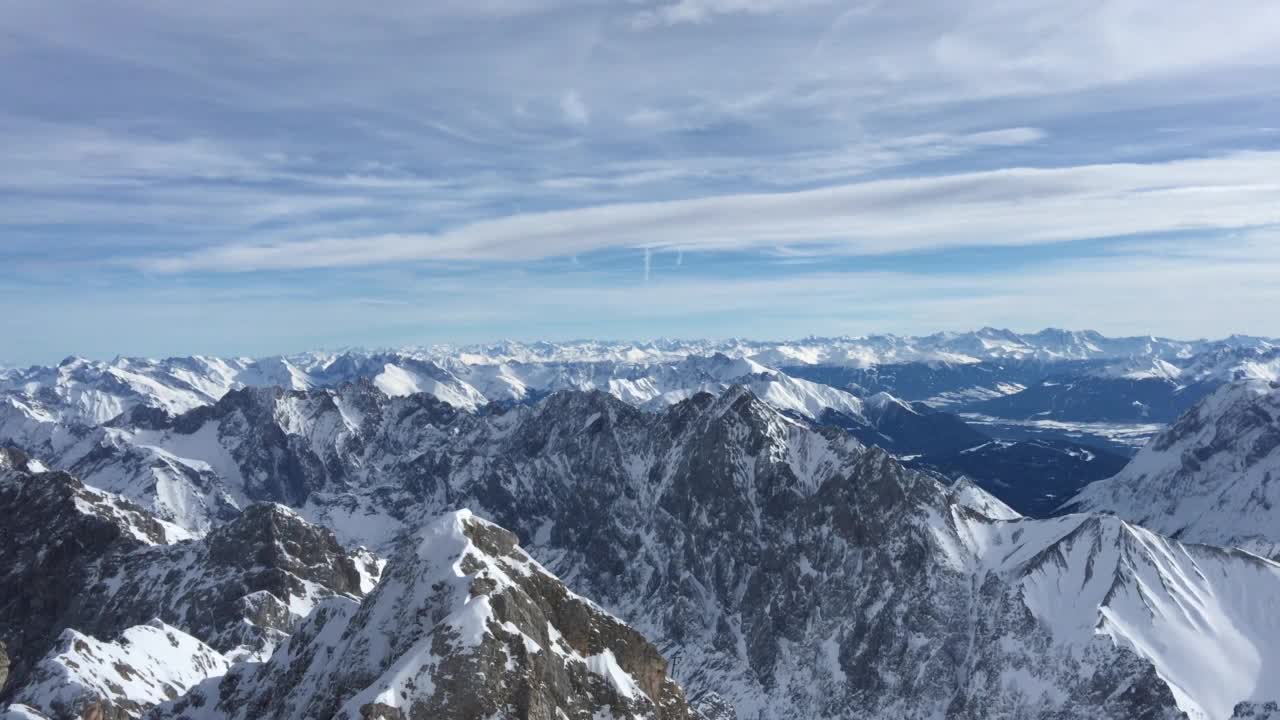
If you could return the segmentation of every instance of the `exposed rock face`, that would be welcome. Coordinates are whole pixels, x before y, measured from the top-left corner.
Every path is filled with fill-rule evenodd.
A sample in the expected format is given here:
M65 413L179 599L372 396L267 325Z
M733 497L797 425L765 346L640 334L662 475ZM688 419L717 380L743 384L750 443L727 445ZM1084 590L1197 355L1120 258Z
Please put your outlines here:
M361 575L356 558L345 551L328 530L311 525L283 506L264 503L249 506L237 520L213 531L203 540L146 548L102 561L99 581L91 587L85 606L73 626L107 637L119 628L143 623L158 617L235 658L268 653L319 600L336 595L362 596Z
M1068 503L1070 509L1108 512L1185 541L1241 547L1264 556L1280 559L1280 385L1254 380L1226 386L1204 400L1155 438L1116 476L1090 485Z
M58 668L89 667L76 650L107 647L99 641L148 631L130 628L159 618L213 646L235 658L267 654L320 599L337 596L358 598L373 584L379 568L367 554L345 552L330 531L310 525L285 507L269 504L249 506L237 519L200 540L187 539L163 544L187 534L158 520L136 505L86 486L63 472L30 472L31 460L10 451L0 472L0 507L7 509L0 530L0 642L6 643L5 670L9 682L0 688L0 698L23 697L36 709L98 707L103 718L119 712L134 716L156 697L148 683L82 682L84 693L49 700L48 689L68 684ZM125 679L138 678L137 672L111 667ZM34 669L43 657L43 671ZM112 692L95 695L95 688Z
M464 512L451 513L408 540L389 565L383 583L360 605L344 600L326 601L268 662L239 667L223 679L208 681L187 697L157 709L154 718L348 718L363 720L426 720L430 718L566 718L582 720L599 717L693 720L680 688L668 677L666 660L640 634L572 592L519 549L513 534Z
M315 493L338 492L364 483L366 473L359 463L385 422L393 420L397 434L444 426L456 421L461 413L425 394L392 400L367 381L345 387L342 393L288 391L277 388L249 388L228 392L215 404L175 417L147 415L134 424L138 411L62 450L57 463L91 484L134 499L160 517L170 519L200 535L236 517L240 509L258 500L302 507ZM378 445L376 451L407 449L397 445Z
M8 686L0 685L0 697L22 683L32 664L46 653L59 633L81 616L86 598L85 589L97 575L99 562L111 556L136 551L166 539L166 528L137 506L88 487L65 473L39 473L28 471L30 459L14 450L0 450L5 459L0 469L0 507L5 509L5 520L0 525L0 586L5 589L0 595L0 642L7 644Z
M174 417L169 410L184 403L157 406L121 401L126 410L95 427L76 426L74 433L62 431L60 421L36 422L39 431L9 432L0 421L0 439L8 435L91 484L134 499L154 513L200 534L235 516L236 509L254 501L272 501L301 507L310 495L349 481L351 468L326 456L326 449L337 442L368 434L364 417L371 412L377 424L385 424L388 395L403 399L395 411L443 415L430 420L435 424L451 423L459 411L441 399L473 412L489 412L486 397L498 403L531 402L555 388L598 388L636 407L660 410L704 390L720 393L737 382L752 389L764 402L790 415L842 427L864 442L911 454L957 450L977 445L989 439L956 417L881 395L863 401L840 389L792 378L751 361L718 354L708 357L690 357L674 364L632 366L618 363L576 363L564 367L484 369L461 365L454 369L486 390L482 393L440 367L396 356L357 358L311 379L319 386L346 375L356 380L331 392L305 392L277 387L228 387L218 399ZM216 450L206 463L185 463L181 458ZM413 364L412 382L397 363ZM348 446L340 454L361 454L362 447ZM333 423L312 423L318 415L335 419ZM408 392L421 384L432 392ZM387 372L401 379L388 386Z
M694 703L695 713L703 720L738 720L738 716L731 702L714 692L704 692Z

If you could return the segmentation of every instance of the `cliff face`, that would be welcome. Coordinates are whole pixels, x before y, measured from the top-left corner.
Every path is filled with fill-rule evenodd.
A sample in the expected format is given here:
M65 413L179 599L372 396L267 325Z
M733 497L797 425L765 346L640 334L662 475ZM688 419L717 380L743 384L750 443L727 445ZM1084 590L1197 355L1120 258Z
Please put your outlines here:
M6 643L6 672L9 690L23 682L32 665L48 651L63 628L75 625L89 599L85 590L98 578L99 564L109 557L138 551L166 539L166 529L140 507L88 487L66 473L32 472L30 459L14 450L0 450L0 507L5 508L5 521L0 524L0 588L0 642ZM0 684L0 699L8 693Z

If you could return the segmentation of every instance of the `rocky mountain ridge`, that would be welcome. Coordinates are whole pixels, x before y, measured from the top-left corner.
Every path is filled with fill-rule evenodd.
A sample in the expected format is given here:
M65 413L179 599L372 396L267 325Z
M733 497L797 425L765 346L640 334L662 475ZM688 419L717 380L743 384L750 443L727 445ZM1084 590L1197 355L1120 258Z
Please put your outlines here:
M157 709L150 717L207 720L271 717L281 719L424 720L428 718L515 717L526 718L694 720L695 716L679 687L667 675L667 663L643 637L590 602L572 593L520 549L514 534L463 511L449 513L407 538L388 566L383 583L362 604L340 599L327 602L266 662L238 666L226 677L207 681L187 696Z
M141 699L181 689L200 675L188 671L194 663L212 672L235 660L268 654L321 599L335 596L358 597L374 585L380 565L368 554L348 553L337 544L332 533L309 524L284 507L268 504L247 506L236 519L195 540L131 502L85 485L67 473L31 470L32 462L13 450L2 451L7 469L0 471L0 503L10 519L0 529L0 583L7 589L0 601L0 641L6 645L7 680L0 697L67 715L94 709L136 718ZM152 652L171 645L179 658L175 668ZM94 667L104 667L119 678L85 675Z
M1066 504L1071 509L1109 512L1186 541L1241 547L1266 557L1280 558L1280 384L1255 380L1222 387L1153 439L1118 475L1088 486Z

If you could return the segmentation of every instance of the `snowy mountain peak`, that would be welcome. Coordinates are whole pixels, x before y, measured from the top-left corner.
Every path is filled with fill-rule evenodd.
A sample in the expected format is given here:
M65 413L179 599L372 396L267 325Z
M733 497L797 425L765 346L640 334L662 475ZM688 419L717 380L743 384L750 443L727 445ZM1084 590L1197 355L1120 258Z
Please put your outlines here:
M1112 363L1092 371L1092 374L1100 377L1119 378L1134 380L1142 380L1151 379L1177 383L1182 377L1185 369L1162 358L1137 356Z
M201 677L219 673L226 663L269 652L318 602L329 597L359 597L376 581L380 564L365 552L345 552L330 531L306 523L291 509L269 505L248 506L234 521L219 526L202 539L194 539L137 506L86 485L64 472L0 473L0 505L10 512L0 534L0 585L6 589L0 605L0 639L6 646L11 694L21 693L23 703L61 717L71 717L69 708L98 708L103 717L137 717L145 706L174 695ZM149 629L131 631L154 640L132 642L129 628L157 619L184 632L160 639Z
M442 516L407 539L388 566L381 586L359 605L338 600L324 606L265 663L237 667L223 680L205 682L189 696L161 708L158 717L207 718L341 718L486 717L490 716L691 720L693 716L679 687L667 675L667 663L643 637L589 601L575 595L519 548L515 535L462 509Z
M914 408L908 403L886 392L878 392L871 396L864 399L863 403L867 406L868 410L873 410L878 413L882 413L891 406L896 406L905 411L910 412L915 412Z
M178 696L205 679L224 675L230 664L224 656L195 638L157 619L124 630L117 641L102 641L71 629L65 630L58 638L57 645L36 667L29 682L17 691L13 701L48 718L141 718L147 709Z

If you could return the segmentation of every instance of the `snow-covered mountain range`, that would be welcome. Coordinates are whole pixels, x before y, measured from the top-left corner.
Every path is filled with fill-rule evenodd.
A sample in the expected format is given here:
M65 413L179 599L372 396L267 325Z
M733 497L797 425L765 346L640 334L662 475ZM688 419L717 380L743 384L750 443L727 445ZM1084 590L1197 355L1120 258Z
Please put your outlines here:
M1082 514L1044 520L1025 519L968 482L949 487L836 429L785 414L744 387L696 395L658 412L642 410L605 392L564 391L532 403L475 414L459 411L426 394L390 397L369 381L332 390L236 390L213 406L172 418L138 410L103 437L121 444L85 466L90 484L133 475L106 471L126 458L145 457L131 472L145 472L162 456L200 471L172 476L172 487L138 479L108 488L138 502L204 539L180 541L174 549L129 549L125 556L203 557L203 548L246 515L292 518L251 501L273 501L298 508L297 522L330 526L347 546L364 544L393 559L385 577L401 578L361 603L355 577L282 632L297 632L261 664L238 664L226 678L202 682L191 697L155 710L162 717L233 717L243 706L281 715L411 717L412 707L432 708L447 667L497 661L503 681L473 689L479 703L501 703L539 663L550 661L580 681L575 708L608 704L616 716L655 696L638 669L598 646L556 642L567 630L531 592L547 590L525 555L456 539L462 507L511 529L550 576L596 603L651 641L698 710L750 718L947 716L960 718L1231 717L1237 703L1271 701L1280 661L1269 638L1280 637L1280 566L1251 554L1179 543L1113 517ZM185 514L167 500L182 483L224 500L227 517ZM237 647L180 612L156 613L142 610L225 653ZM10 480L23 488L71 481L19 459ZM471 642L445 630L483 610ZM383 646L387 623L415 629L394 646ZM10 698L43 713L37 685ZM520 607L539 608L556 632L535 621ZM466 563L468 543L488 557ZM63 653L55 634L41 653ZM199 562L184 566L200 577L211 576ZM330 550L322 567L338 562L344 551ZM39 661L19 653L15 668ZM300 688L296 695L269 690L281 686Z
M1268 340L1234 338L1214 344L1114 341L1089 333L1010 334L986 330L964 336L876 339L902 357L923 347L969 359L877 365L809 365L808 377L764 353L803 343L508 344L483 348L316 354L259 360L67 361L62 366L0 372L0 448L0 483L0 581L0 656L0 718L186 718L645 717L711 720L794 718L1264 718L1280 694L1280 567L1271 481L1280 441L1278 387L1267 379ZM1177 383L1192 367L1230 368L1203 382L1204 400L1154 440L1115 478L1091 484L1093 468L1114 467L1125 459L1061 441L994 440L953 415L847 379L854 374L914 388L984 373L1068 372L1075 382ZM1086 484L1065 516L1027 518L983 489L1024 474L1037 476L1009 496L1036 508ZM1163 376L1130 378L1105 369L1137 360L1103 356L1136 347ZM805 341L834 352L853 353L855 339ZM977 479L950 481L956 468Z
M375 351L315 352L255 359L193 356L156 360L127 358L99 361L71 357L56 366L0 370L0 436L27 448L57 447L41 455L59 455L73 440L139 406L175 415L212 404L232 390L259 387L311 390L367 380L392 397L425 392L461 410L475 412L492 404L528 403L558 390L603 390L639 407L655 411L702 391L718 393L733 385L747 385L759 397L788 413L845 427L866 441L908 456L952 453L991 440L1037 439L1103 448L1129 456L1155 431L1223 383L1243 378L1274 379L1280 375L1280 343L1260 338L1233 337L1217 341L1183 341L1146 337L1111 339L1090 331L1047 330L1028 335L987 328L971 333L942 333L921 337L811 338L794 342L704 341L517 343ZM883 407L891 407L890 428L880 428ZM959 413L960 424L938 413Z
M640 407L661 408L701 391L717 392L735 384L747 385L780 408L813 418L825 408L856 416L861 414L861 401L846 392L817 383L796 379L746 358L716 354L645 363L604 360L534 363L499 362L462 352L471 362L449 357L432 357L413 351L373 353L351 351L338 355L312 354L256 360L196 357L146 360L119 358L107 363L71 357L55 368L37 367L0 374L0 390L10 416L21 414L38 421L68 425L99 425L139 405L176 414L211 404L229 391L249 387L278 387L293 390L333 387L366 379L391 397L425 392L462 410L474 411L490 403L523 402L563 389L604 390Z
M139 717L149 709L180 695L206 679L223 677L233 665L225 656L199 640L157 618L146 624L126 628L115 641L104 641L69 628L62 632L54 649L32 671L30 680L15 694L12 714L27 717Z
M809 366L862 369L915 365L933 368L976 366L991 362L1063 367L1082 375L1134 380L1157 379L1199 383L1243 378L1276 379L1280 369L1280 341L1236 336L1220 341L1180 341L1150 337L1110 339L1091 331L1045 330L1031 335L986 328L972 333L941 333L923 337L875 336L856 338L812 338L794 342L702 341L514 343L456 347L439 346L383 351L316 352L256 359L193 356L156 360L128 358L100 361L71 357L56 366L0 370L0 395L31 416L70 423L100 424L139 404L178 413L212 403L231 389L274 386L297 390L330 387L366 378L392 396L425 391L461 409L472 410L491 402L519 402L564 389L601 389L640 406L662 407L701 391L715 392L734 384L749 385L761 397L781 408L814 417L823 408L857 412L856 400L785 373L780 368ZM945 389L922 398L918 389L903 383L902 392L881 388L906 399L947 402ZM989 377L989 396L1009 395L1025 385Z
M481 412L495 404L530 403L559 390L602 390L642 409L657 411L701 391L718 393L733 385L749 386L758 397L789 414L846 429L863 441L921 461L948 475L973 474L970 459L958 453L981 446L992 460L975 479L1024 511L1040 514L1083 484L1109 475L1111 462L1075 461L1132 455L1154 433L1223 383L1243 378L1272 379L1280 368L1280 346L1267 339L1236 337L1215 341L1183 341L1146 337L1110 339L1089 331L1048 330L1024 335L988 328L970 333L943 333L922 337L812 338L793 342L705 341L518 343L376 351L315 352L255 359L192 356L159 360L119 358L106 362L70 357L58 366L0 370L0 440L28 449L60 469L71 469L102 441L106 425L126 425L135 408L175 415L211 406L231 391L248 388L325 389L366 381L391 397L425 393L466 412ZM1028 487L1020 469L1029 461L1057 464L1051 474L1071 481ZM162 454L153 461L157 475L202 471ZM1027 449L1051 446L1062 449L1029 459ZM135 429L131 434L144 446L147 440Z

